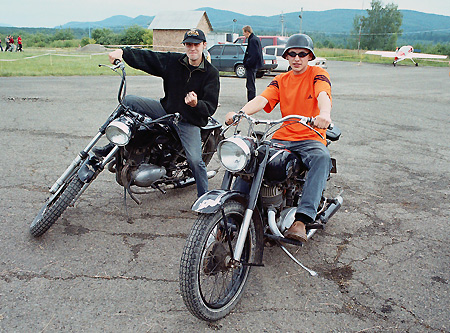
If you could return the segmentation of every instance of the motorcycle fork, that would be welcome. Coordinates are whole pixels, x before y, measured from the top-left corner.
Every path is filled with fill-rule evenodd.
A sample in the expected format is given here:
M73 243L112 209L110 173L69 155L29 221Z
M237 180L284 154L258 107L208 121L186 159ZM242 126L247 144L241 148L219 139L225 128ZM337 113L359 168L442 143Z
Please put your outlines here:
M89 181L85 183L77 195L73 200L71 205L73 206L74 204L77 200L84 192L87 188L92 182L94 180L95 180L99 173L103 171L105 166L111 161L119 148L119 146L114 146L110 153L106 156L95 172L92 177Z
M53 185L50 189L50 193L54 194L67 179L72 176L75 169L89 156L88 153L92 148L99 140L103 135L101 132L98 132L94 138L89 143L77 156L70 165L58 179Z
M257 201L262 183L263 178L269 155L269 147L265 146L265 155L263 160L260 164L251 186L248 204L247 208L245 212L242 225L239 233L234 252L233 256L234 262L240 262L241 257L243 249L254 210L256 206Z

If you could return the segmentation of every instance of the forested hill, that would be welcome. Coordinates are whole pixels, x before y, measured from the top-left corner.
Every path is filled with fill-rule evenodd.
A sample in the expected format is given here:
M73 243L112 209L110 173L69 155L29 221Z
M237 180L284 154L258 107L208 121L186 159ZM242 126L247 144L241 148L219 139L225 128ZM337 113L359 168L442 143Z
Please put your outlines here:
M284 13L278 13L271 16L253 16L206 7L196 9L206 11L215 32L235 32L240 33L243 25L251 25L257 34L262 35L282 34L287 35L300 31L300 22L302 26L302 31L307 33L325 35L333 39L347 39L352 30L355 16L360 15L367 16L367 10L337 9L322 11L304 11L301 23L299 18L300 12ZM403 34L398 41L412 44L415 41L423 41L448 43L450 39L450 16L439 15L407 10L399 10L403 15L403 22L402 26ZM142 15L135 18L121 15L117 15L98 22L70 22L55 28L72 29L77 36L88 30L99 28L109 28L116 31L135 25L147 28L155 16ZM27 30L31 33L37 30L51 31L51 29L0 27L0 33L15 33L19 30ZM233 20L237 20L234 24Z

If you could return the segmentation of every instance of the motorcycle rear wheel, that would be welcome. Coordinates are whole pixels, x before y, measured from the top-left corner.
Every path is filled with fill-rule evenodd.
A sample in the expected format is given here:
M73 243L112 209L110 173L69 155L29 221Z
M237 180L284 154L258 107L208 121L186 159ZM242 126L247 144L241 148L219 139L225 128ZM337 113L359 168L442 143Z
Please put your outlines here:
M51 201L47 201L41 209L33 221L30 226L30 232L34 237L38 237L43 235L56 221L60 217L67 207L71 204L73 200L77 195L83 186L84 182L80 180L76 174L69 183L64 185L65 187L60 191L58 196Z
M215 152L217 144L213 133L210 134L207 139L203 144L202 158L206 166L209 164Z
M227 264L234 255L230 252L221 211L214 214L200 214L193 226L184 248L180 266L180 288L184 302L191 313L198 318L207 321L217 321L230 313L239 301L242 296L250 271L250 266L243 265L233 268ZM224 205L231 242L234 249L243 220L245 209L242 205L231 200ZM253 262L255 255L256 233L252 222L248 231L241 259L242 263Z

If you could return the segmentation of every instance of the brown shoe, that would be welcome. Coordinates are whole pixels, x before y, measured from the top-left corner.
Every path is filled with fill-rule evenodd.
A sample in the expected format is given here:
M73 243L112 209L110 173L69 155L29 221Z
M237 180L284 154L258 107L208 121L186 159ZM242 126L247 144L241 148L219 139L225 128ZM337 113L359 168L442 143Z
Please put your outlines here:
M302 242L306 242L307 240L306 230L305 225L303 222L299 221L295 221L291 226L283 235L287 238L294 239Z

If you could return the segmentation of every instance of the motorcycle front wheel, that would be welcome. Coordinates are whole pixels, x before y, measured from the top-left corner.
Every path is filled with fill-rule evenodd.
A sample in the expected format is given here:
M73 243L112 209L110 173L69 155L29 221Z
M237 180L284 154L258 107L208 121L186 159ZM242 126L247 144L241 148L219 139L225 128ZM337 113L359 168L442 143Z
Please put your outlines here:
M228 315L239 301L241 297L250 272L250 266L244 264L253 262L255 256L256 240L256 233L253 223L250 224L241 259L241 264L234 267L230 266L230 261L233 257L229 247L229 239L234 249L242 225L245 209L242 205L233 201L224 204L224 211L227 218L228 237L224 227L223 215L221 211L211 214L200 214L193 226L184 248L180 266L180 288L184 302L191 313L198 318L207 321L216 321Z
M46 202L37 215L33 221L30 226L30 232L34 237L38 237L42 235L52 226L65 210L69 206L80 191L84 184L84 182L79 179L78 175L75 175L69 183L64 185L63 184L64 188L59 192L58 196L49 201L50 199Z

